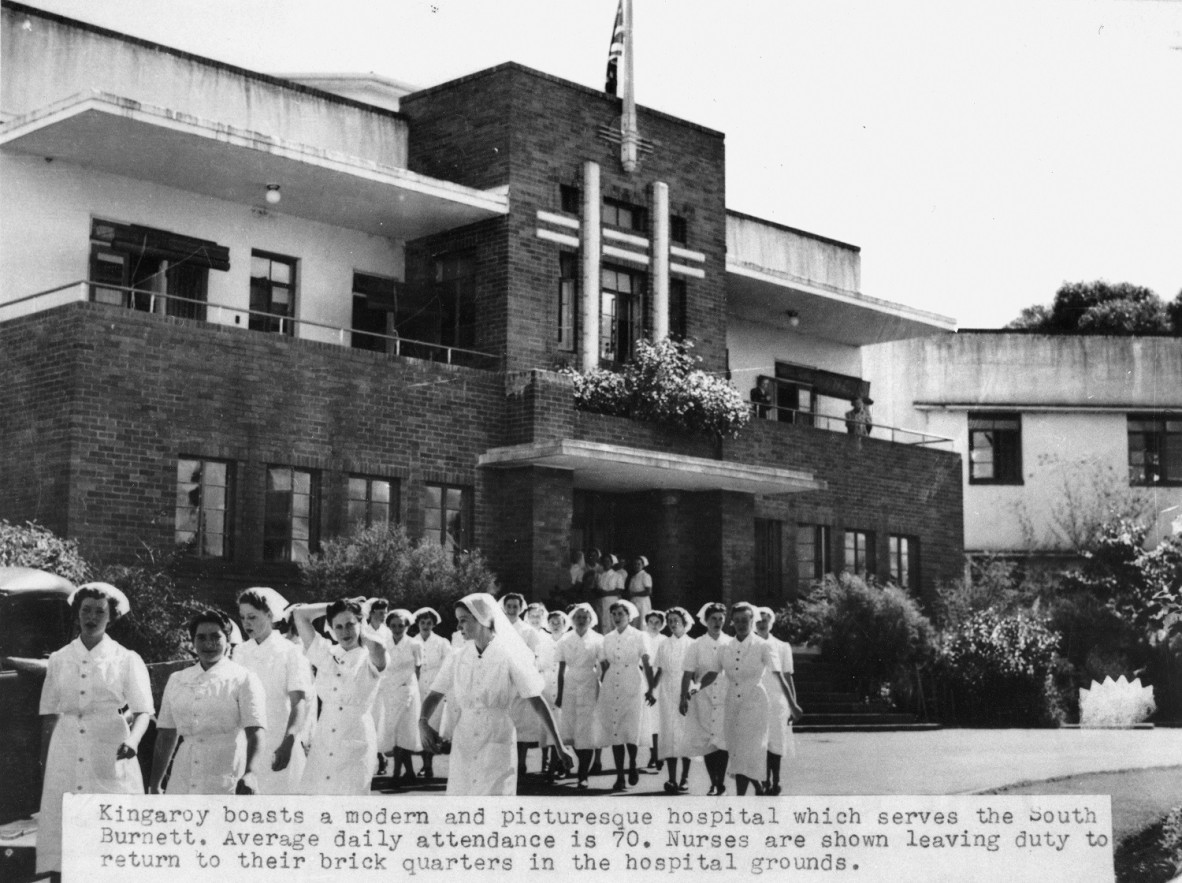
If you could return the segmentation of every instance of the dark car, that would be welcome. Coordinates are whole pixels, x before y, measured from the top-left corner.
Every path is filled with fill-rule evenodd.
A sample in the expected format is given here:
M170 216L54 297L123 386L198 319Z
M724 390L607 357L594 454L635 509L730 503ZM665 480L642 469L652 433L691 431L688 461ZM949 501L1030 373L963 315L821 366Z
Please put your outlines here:
M44 571L21 567L0 567L0 727L0 823L28 816L39 808L41 779L39 768L40 732L39 700L44 677L44 667L22 665L19 669L8 660L15 657L25 661L44 661L53 652L64 646L73 637L68 597L75 588L69 580Z

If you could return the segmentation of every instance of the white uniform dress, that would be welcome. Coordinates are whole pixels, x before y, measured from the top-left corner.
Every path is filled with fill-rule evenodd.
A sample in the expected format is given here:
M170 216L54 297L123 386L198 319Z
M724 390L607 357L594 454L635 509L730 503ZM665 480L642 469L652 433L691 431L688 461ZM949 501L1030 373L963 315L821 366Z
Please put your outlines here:
M246 748L245 727L266 727L266 701L263 687L257 675L230 659L224 658L206 670L198 664L170 675L164 691L158 722L160 728L175 729L183 740L173 760L167 790L169 795L192 794L233 794L246 766Z
M396 748L419 753L422 747L418 723L421 701L416 668L421 668L423 645L421 641L404 633L402 640L395 643L392 637L386 642L388 657L387 666L382 675L377 701L381 703L383 727L378 735L379 750L385 751Z
M643 633L629 625L622 632L614 629L604 637L599 653L599 662L607 661L610 665L602 677L597 706L598 713L603 729L603 747L609 745L638 744L641 708L644 700L645 682L640 660L648 653L648 641Z
M474 642L469 642L447 660L432 686L432 691L443 694L456 715L448 772L447 793L457 795L515 795L517 783L517 735L511 711L516 700L543 695L544 681L533 665L516 665L494 637L481 654Z
M769 704L763 681L765 673L779 671L780 664L778 654L768 642L752 632L742 641L732 640L723 653L727 688L725 707L725 721L726 743L729 754L728 775L733 778L740 775L761 782L766 774L767 763Z
M537 654L538 668L544 679L545 685L544 696L551 705L556 723L561 734L561 709L555 707L557 695L557 677L559 664L558 651L558 643L549 632L540 633L540 637ZM542 727L540 747L550 747L552 741L546 728Z
M659 721L658 754L660 759L680 757L679 751L683 736L685 719L679 711L683 658L687 649L694 641L684 634L679 638L670 636L661 642L656 654L654 668L660 669L661 675L657 693L657 709Z
M306 651L309 660L316 668L316 689L321 702L321 709L301 788L306 794L368 794L376 767L377 740L372 714L381 674L372 662L368 648L360 644L349 652L317 635Z
M306 704L312 689L312 674L310 665L300 648L273 630L262 643L249 640L235 648L233 660L258 676L264 690L266 706L266 728L264 732L262 762L256 772L260 794L298 794L305 766L306 757L299 737L293 746L289 763L285 769L277 772L271 769L273 755L284 739L291 710L290 692L304 692Z
M651 746L653 737L658 735L660 726L659 713L659 699L661 691L665 688L663 683L657 686L654 691L654 698L657 703L651 706L646 702L642 702L639 726L639 746ZM655 669L655 660L660 647L666 641L666 636L659 634L654 635L645 629L644 634L651 668ZM644 678L642 669L642 693L647 691L647 682Z
M713 751L727 749L724 725L724 710L726 690L726 678L723 672L723 652L732 639L721 632L717 641L707 633L693 640L682 658L682 673L691 672L698 683L708 671L720 672L718 678L707 688L701 689L691 697L685 718L682 742L678 750L678 756L687 757L703 756ZM680 680L678 686L680 703Z
M520 699L515 703L512 714L518 742L540 743L543 728L537 714L525 699ZM540 641L543 637L538 630L531 626L522 618L512 624L533 656L536 670L537 666L537 657Z
M779 680L774 671L769 669L764 675L763 682L769 701L768 742L768 752L781 756L795 756L793 733L788 703ZM790 644L772 636L766 639L776 651L780 665L779 670L786 676L793 674L794 670L792 651Z
M599 747L602 743L601 730L595 713L599 692L599 650L605 638L589 628L581 638L574 630L569 631L557 642L558 662L566 664L563 679L563 697L560 735L578 750Z
M36 872L60 871L61 862L62 796L65 792L142 794L145 788L137 759L116 760L117 747L129 736L128 724L119 710L126 705L131 712L154 713L148 672L140 656L105 635L89 652L78 638L49 656L46 678L41 693L39 712L43 715L59 715L49 746L43 786L37 838Z
M628 599L637 607L639 619L639 627L643 628L647 614L652 610L652 577L647 571L641 570L627 578Z
M422 659L419 683L421 701L425 700L446 659L455 651L452 643L433 632L425 641L420 633L419 639L422 644ZM432 716L431 724L438 729L446 711L446 702L439 705Z
M617 570L613 568L598 573L596 577L597 590L602 594L595 598L595 606L600 628L605 635L614 629L611 619L610 610L611 605L622 598L626 598L626 573L622 570Z

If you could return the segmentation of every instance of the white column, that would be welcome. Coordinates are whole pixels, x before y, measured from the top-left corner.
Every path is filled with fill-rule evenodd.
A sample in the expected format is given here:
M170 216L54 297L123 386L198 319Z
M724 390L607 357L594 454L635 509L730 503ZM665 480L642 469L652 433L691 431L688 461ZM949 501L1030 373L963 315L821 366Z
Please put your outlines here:
M581 366L584 371L599 367L599 342L601 286L600 274L601 236L600 166L595 162L586 161L583 168L582 244L581 351Z
M653 297L653 339L658 342L669 335L669 256L670 238L668 185L663 182L656 182L653 188L653 210L654 214L652 255Z

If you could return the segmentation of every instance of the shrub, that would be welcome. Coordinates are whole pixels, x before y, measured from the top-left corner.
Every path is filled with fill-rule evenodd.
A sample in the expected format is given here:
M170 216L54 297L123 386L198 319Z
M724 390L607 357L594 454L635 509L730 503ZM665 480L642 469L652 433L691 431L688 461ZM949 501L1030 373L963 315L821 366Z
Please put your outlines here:
M1063 714L1053 682L1059 636L1038 619L1025 614L1003 614L988 609L974 614L946 634L936 663L946 701L950 699L951 711L957 723L973 725L1055 726L1062 722Z
M99 568L94 579L115 585L127 595L131 605L131 613L110 625L109 632L112 638L141 655L147 663L189 658L187 623L192 616L205 606L179 592L166 568L148 555L143 555L138 565L115 565Z
M48 571L69 580L77 585L86 582L90 577L90 567L80 554L76 541L62 539L47 529L33 522L19 525L0 519L0 566L20 566Z
M700 360L689 353L693 343L665 339L655 343L641 341L636 346L634 356L617 372L595 369L582 373L567 369L565 373L573 379L575 405L577 409L666 425L688 432L724 437L734 436L749 421L748 405L740 393L728 381L696 368Z
M459 598L472 592L493 591L494 578L479 550L455 555L437 542L425 539L413 544L401 525L371 527L351 535L334 538L322 543L322 551L301 565L302 581L322 600L359 596L388 598L392 606L413 610L423 606L434 606L442 615Z
M819 644L825 660L834 664L843 675L855 681L864 696L873 697L909 682L916 666L926 663L933 653L933 628L916 603L906 592L892 585L873 585L856 576L844 573L827 577L777 617L776 634L791 642Z

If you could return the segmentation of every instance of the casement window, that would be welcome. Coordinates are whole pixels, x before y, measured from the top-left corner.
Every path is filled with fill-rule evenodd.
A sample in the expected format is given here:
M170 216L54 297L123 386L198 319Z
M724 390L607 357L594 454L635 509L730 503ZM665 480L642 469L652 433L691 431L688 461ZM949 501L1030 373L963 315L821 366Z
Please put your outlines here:
M686 279L673 278L669 280L668 326L670 336L676 340L684 340L687 334L688 291Z
M670 222L670 240L674 243L680 245L686 245L688 241L688 226L686 218L676 215L671 215L669 220Z
M874 533L866 531L847 529L844 534L844 559L843 563L846 570L852 573L872 575L876 573Z
M270 466L267 470L265 503L263 559L269 562L305 562L318 545L319 533L318 529L320 498L319 475L315 472L284 466Z
M601 223L605 226L612 226L639 233L647 233L646 210L642 207L615 199L605 198L602 207Z
M580 188L574 185L560 185L560 207L563 212L573 214L581 214L582 208L582 192Z
M349 476L347 487L347 518L348 532L352 534L370 527L386 525L398 519L400 486L398 481L394 480L361 476Z
M830 528L826 524L797 524L796 544L797 562L797 576L799 585L803 587L833 571L831 559Z
M447 549L454 552L467 551L471 546L471 487L440 484L424 484L422 500L424 522L424 536L436 540Z
M756 518L754 522L755 533L754 542L754 570L756 595L760 600L779 599L782 595L782 542L783 524L780 520Z
M1134 415L1128 415L1128 457L1130 485L1139 486L1182 485L1182 415Z
M969 448L969 484L1023 484L1022 465L1021 419L1018 413L989 413L980 412L968 414Z
M559 257L558 312L557 343L560 351L574 352L576 346L577 282L579 272L577 256L574 252L560 252Z
M230 557L232 490L233 469L232 464L221 461L182 457L177 460L174 526L174 544L180 553L196 557L225 559Z
M919 546L917 538L911 536L895 535L890 535L888 541L889 573L890 581L902 588L915 589L918 584Z
M294 335L294 320L296 313L296 259L252 250L250 286L250 313L248 327L253 330Z
M601 271L600 355L602 359L613 362L624 362L631 356L633 348L642 333L644 320L644 275L613 267L604 266Z

